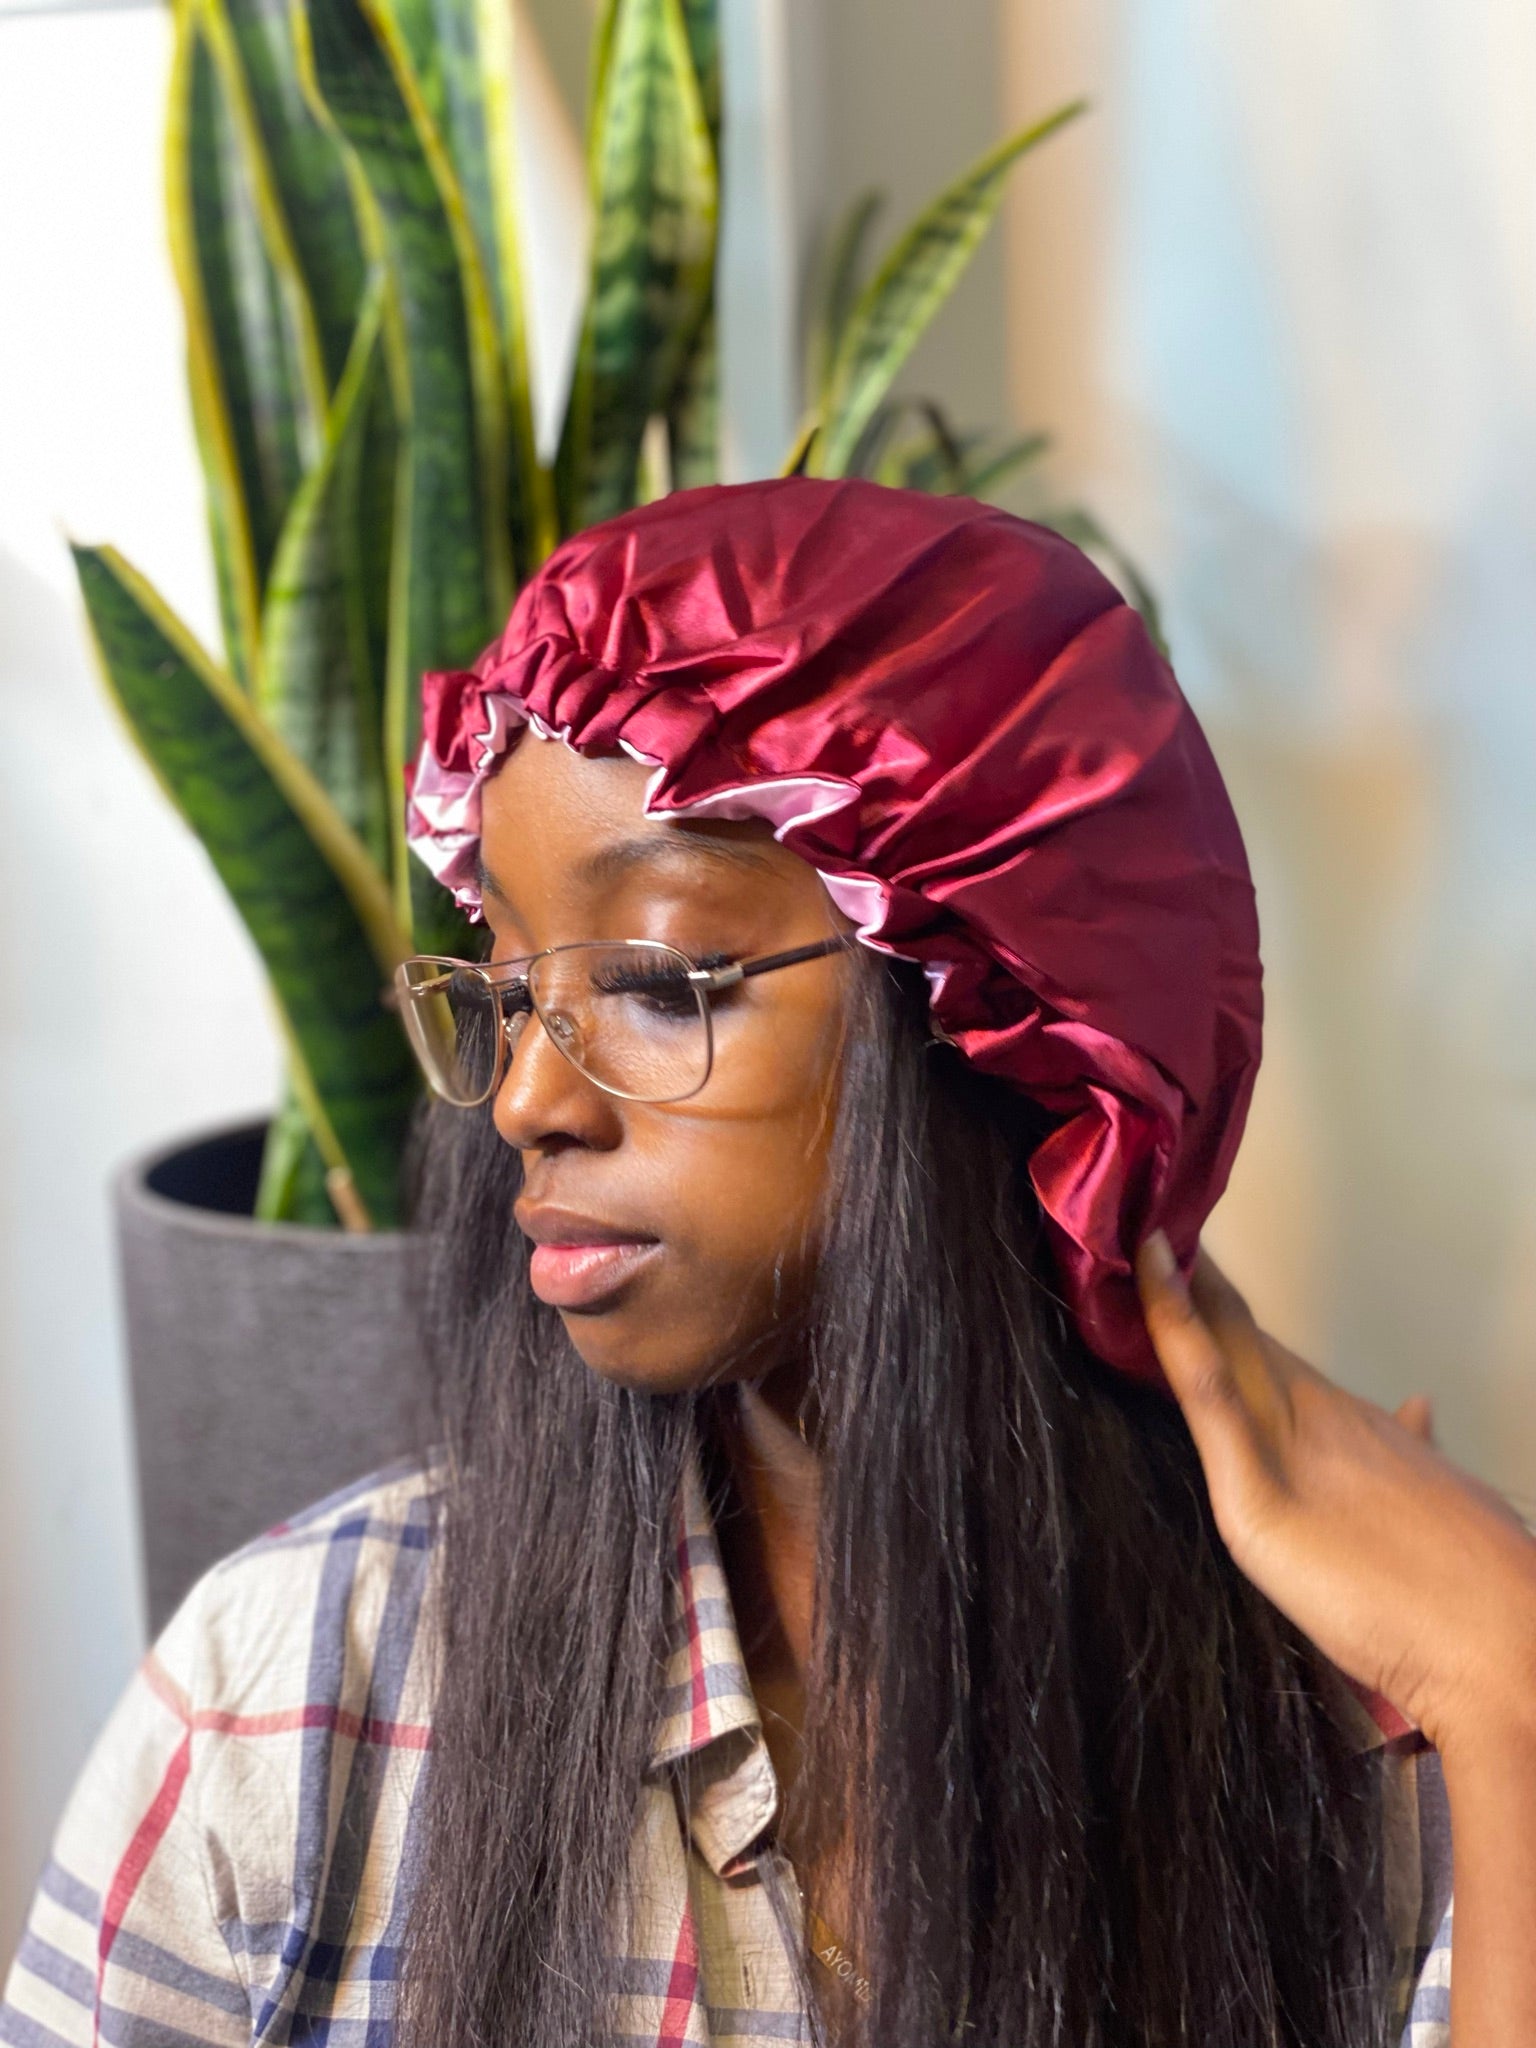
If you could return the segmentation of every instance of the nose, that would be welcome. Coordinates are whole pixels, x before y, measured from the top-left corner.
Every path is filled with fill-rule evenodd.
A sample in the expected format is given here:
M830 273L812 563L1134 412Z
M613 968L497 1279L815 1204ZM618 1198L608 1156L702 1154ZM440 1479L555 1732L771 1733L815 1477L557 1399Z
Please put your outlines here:
M528 1016L508 1049L507 1064L493 1103L494 1126L505 1142L521 1151L536 1150L561 1135L597 1149L612 1148L622 1134L622 1104L587 1078L561 1051L537 1016Z

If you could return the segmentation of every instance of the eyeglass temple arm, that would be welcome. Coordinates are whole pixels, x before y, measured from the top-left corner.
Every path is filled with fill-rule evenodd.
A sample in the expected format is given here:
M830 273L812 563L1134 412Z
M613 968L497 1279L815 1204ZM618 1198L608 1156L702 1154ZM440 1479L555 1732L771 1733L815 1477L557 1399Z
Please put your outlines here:
M716 968L695 969L689 973L689 979L713 991L731 986L743 979L818 957L852 946L856 941L849 935L836 935L825 940L759 958L746 963L736 962ZM381 1005L392 1010L399 1009L399 992L391 982L379 991ZM523 965L522 961L493 963L500 966ZM510 987L516 983L510 982L499 986Z
M850 946L855 942L850 935L837 935L828 939L756 959L745 963L738 962L717 968L696 970L689 978L702 983L711 990L719 990L733 985L740 980L828 954Z

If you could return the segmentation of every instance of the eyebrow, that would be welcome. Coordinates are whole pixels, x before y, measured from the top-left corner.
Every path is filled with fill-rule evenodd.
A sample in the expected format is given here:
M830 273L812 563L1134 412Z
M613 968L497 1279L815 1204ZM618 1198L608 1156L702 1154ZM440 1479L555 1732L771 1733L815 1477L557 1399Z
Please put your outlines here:
M600 849L577 864L573 871L575 879L585 886L600 887L645 867L676 864L679 853L688 867L706 865L774 874L773 863L747 843L694 828L666 836L649 835L616 842ZM481 893L492 897L509 910L516 909L510 895L486 865L482 848L477 852L476 873Z

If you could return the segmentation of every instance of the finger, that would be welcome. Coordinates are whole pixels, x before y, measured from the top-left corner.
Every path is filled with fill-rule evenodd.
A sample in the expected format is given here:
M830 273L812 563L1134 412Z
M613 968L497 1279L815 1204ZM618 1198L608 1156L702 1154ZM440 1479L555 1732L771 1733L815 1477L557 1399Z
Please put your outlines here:
M1262 1349L1262 1337L1256 1320L1244 1295L1226 1275L1202 1243L1198 1249L1189 1289L1201 1314L1227 1348L1240 1347L1244 1353Z
M1190 1284L1194 1299L1209 1319L1218 1315L1252 1326L1254 1319L1245 1298L1221 1268L1202 1241L1198 1246Z
M1160 1362L1208 1467L1212 1458L1252 1452L1251 1422L1232 1360L1205 1318L1181 1275L1166 1234L1155 1230L1143 1243L1136 1256L1136 1275L1148 1332Z
M1430 1396L1423 1394L1416 1394L1407 1398L1395 1411L1396 1420L1413 1435L1429 1445L1434 1445L1433 1405Z
M1190 1288L1197 1306L1233 1364L1250 1411L1273 1431L1287 1425L1293 1417L1293 1391L1298 1378L1321 1378L1314 1369L1261 1329L1246 1299L1202 1244L1198 1250Z

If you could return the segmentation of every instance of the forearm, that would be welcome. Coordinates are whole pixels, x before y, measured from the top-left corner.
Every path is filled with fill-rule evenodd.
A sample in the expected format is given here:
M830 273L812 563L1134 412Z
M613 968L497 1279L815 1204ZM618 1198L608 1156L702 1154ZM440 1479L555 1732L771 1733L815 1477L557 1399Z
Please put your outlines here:
M1441 1748L1451 1816L1455 1894L1450 2035L1455 2048L1529 2048L1536 2039L1536 1704L1530 1713L1513 1725L1481 1730L1461 1747Z

